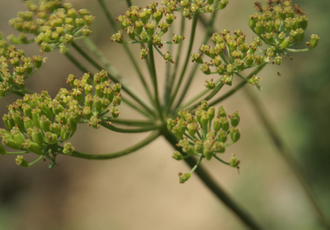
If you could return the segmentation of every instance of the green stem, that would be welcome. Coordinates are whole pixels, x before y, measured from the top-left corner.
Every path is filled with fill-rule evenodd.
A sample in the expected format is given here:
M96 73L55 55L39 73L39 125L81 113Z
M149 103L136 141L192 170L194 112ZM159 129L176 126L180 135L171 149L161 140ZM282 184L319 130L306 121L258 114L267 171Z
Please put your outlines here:
M214 101L209 103L209 106L211 106L215 105L220 102L227 98L233 94L241 88L247 83L247 81L243 81L239 84L233 89L225 94ZM246 79L250 79L252 76L256 74L263 69L263 67L267 64L265 63L256 67L256 69L249 74L246 78Z
M220 90L224 85L220 80L217 84L217 86L213 89L211 93L203 99L200 101L204 100L208 101L214 97ZM200 104L200 102L198 102L194 105L189 107L190 108L186 109L191 111L198 107Z
M246 95L250 100L251 104L254 106L255 110L254 110L261 120L266 130L273 142L276 147L283 158L295 175L303 188L315 211L319 219L322 223L326 229L330 229L330 225L323 212L321 206L317 200L317 199L310 183L307 179L301 167L293 157L289 150L285 147L284 143L280 136L277 132L275 126L266 112L263 108L259 100L255 94L249 89L246 87L244 91Z
M165 86L163 98L163 105L164 107L167 103L169 98L168 98L170 94L171 88L170 88L171 70L172 65L167 65L166 71L165 74L165 80L164 84ZM172 36L173 32L173 26L170 26L168 35L171 36ZM173 49L173 45L170 45L168 51L172 54ZM182 43L181 41L180 45ZM176 66L176 63L175 64Z
M31 166L40 161L44 156L41 156L34 161L30 163L28 163L28 166Z
M155 121L150 120L150 121L137 120L133 120L129 119L130 120L122 119L116 119L108 117L107 117L105 118L101 118L103 122L104 121L110 121L112 123L125 125L130 126L142 126L142 127L146 126L150 126L155 125Z
M184 75L186 71L187 66L190 59L190 56L194 40L195 36L196 29L198 18L199 13L195 13L193 17L191 32L190 37L189 44L186 57L183 68L182 68L178 83L177 84L174 92L170 99L170 100L167 106L166 113L167 114L168 114L174 101L182 82Z
M154 118L154 116L155 118L154 113L150 113L149 111L145 111L145 110L139 107L134 103L133 103L125 98L122 97L122 101L135 110L145 116L150 118Z
M109 63L107 59L94 43L91 39L87 38L84 41L87 47L98 59L105 67L109 74L109 78L115 82L116 83L122 83L123 89L127 94L128 94L135 100L143 107L152 114L154 114L154 113L149 107L143 98L137 94L127 81L119 75L116 69Z
M287 48L284 50L291 52L306 52L310 50L309 48L301 49L297 49Z
M150 102L153 102L153 98L150 91L149 87L146 82L142 73L132 53L128 47L124 42L123 46L125 50L137 73L143 86L146 91L149 98ZM114 30L117 31L118 29L115 22L112 17L110 12L106 6L103 0L99 0L99 2L104 13L106 15L107 19ZM127 0L130 4L131 4L129 0Z
M132 6L131 0L126 0L126 2L129 8L130 7Z
M164 101L165 101L164 105L168 105L169 99L170 101L170 96L174 87L174 84L178 69L178 67L180 60L181 53L183 45L183 42L180 42L177 50L173 72L169 80L167 88L165 88L165 97ZM182 34L184 33L185 23L185 18L182 14L181 16L181 19L180 34Z
M262 229L252 218L248 213L241 208L238 204L234 202L230 196L222 189L205 169L201 166L199 166L195 171L195 173L199 176L202 181L213 193L216 196L230 209L237 215L237 217L251 229L257 230L258 229ZM182 152L180 148L176 146L178 142L177 138L167 130L163 130L163 135L170 144L177 150L181 152ZM187 164L192 168L196 165L197 161L193 158L192 157L184 159Z
M221 159L214 154L213 157L222 163L227 165L231 165L229 163Z
M5 152L7 153L3 155L21 155L29 153L30 152L21 151L23 152Z
M13 93L21 97L24 97L25 94L33 94L34 92L34 91L26 89L22 90L16 91L13 91Z
M206 28L206 33L204 38L202 42L202 44L206 44L208 40L211 36L214 33L212 28L217 14L215 13L213 13L209 22L206 22L206 21L200 14L199 19L203 24ZM198 66L197 62L196 64L195 62L194 65L191 71L187 81L179 99L175 107L176 108L178 108L182 102L188 91L190 87L192 81L196 73ZM215 7L216 9L219 3L219 2L218 0L215 4Z
M70 155L69 156L86 159L97 160L111 159L123 156L133 152L147 145L153 141L158 137L160 136L160 132L158 131L154 131L146 138L137 144L130 147L126 149L116 152L104 154L98 154L86 153L75 151ZM63 148L64 147L59 146L58 147L62 154Z
M151 73L152 83L153 81L155 99L157 109L159 116L162 121L164 120L163 114L160 103L158 92L157 74L156 71L154 59L153 46L152 42L151 40L148 44L149 56L149 61Z
M76 67L84 73L88 73L88 70L77 60L68 52L66 53L65 54L65 55Z
M82 49L74 42L72 42L72 45L78 53L82 55L86 60L98 70L100 71L104 69L102 66L101 66L95 61Z
M123 133L139 133L151 131L159 129L161 126L162 125L157 125L142 127L143 128L131 129L121 128L114 126L110 124L107 124L107 122L101 122L101 125L106 128L113 131Z

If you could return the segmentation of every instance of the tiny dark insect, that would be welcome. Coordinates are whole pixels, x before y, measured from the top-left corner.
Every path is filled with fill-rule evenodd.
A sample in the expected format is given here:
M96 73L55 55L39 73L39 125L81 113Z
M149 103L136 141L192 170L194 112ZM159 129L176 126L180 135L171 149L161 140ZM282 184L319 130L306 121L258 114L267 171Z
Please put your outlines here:
M276 73L278 74L276 75L281 76L281 73L279 72Z

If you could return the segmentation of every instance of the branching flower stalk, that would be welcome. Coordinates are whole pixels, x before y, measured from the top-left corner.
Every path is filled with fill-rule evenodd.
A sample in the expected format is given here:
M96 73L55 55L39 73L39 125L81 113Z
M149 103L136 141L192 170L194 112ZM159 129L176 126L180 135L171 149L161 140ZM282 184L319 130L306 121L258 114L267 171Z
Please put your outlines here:
M129 154L147 145L162 135L177 151L171 156L177 160L184 160L192 167L191 171L179 174L179 183L185 183L195 172L218 198L222 200L246 225L253 229L262 229L253 219L222 190L201 165L201 161L214 159L225 165L238 168L241 162L234 153L228 160L223 157L226 150L240 139L240 113L227 114L224 107L216 105L248 84L260 89L260 81L259 72L267 65L280 65L285 57L290 57L289 52L305 52L316 47L320 36L313 34L305 49L295 49L294 46L304 41L308 19L302 9L289 0L267 1L266 5L255 1L256 13L252 14L248 22L256 37L248 43L245 34L239 29L231 33L227 28L218 33L212 31L217 12L227 7L228 0L162 0L160 4L152 2L144 8L132 5L131 1L127 0L129 9L114 20L104 0L98 1L111 26L116 32L109 39L123 46L149 99L144 99L106 58L102 52L89 37L92 33L88 26L96 19L87 9L76 10L70 3L64 3L60 0L40 0L39 2L25 1L27 12L18 12L18 17L10 20L10 24L19 31L19 35L0 36L0 98L13 92L23 98L8 106L8 113L2 116L6 129L0 129L1 140L0 154L17 155L16 164L28 168L42 159L49 160L49 168L57 166L56 157L60 154L73 157L99 160L116 158ZM23 51L15 48L14 44L39 44L41 54L58 50L83 72L81 78L70 74L65 81L71 86L70 90L62 88L53 99L46 92L34 93L25 88L25 80L37 71L45 58L39 55L31 58L25 56ZM86 153L81 152L68 141L76 132L79 124L85 123L96 129L103 127L114 132L127 133L152 132L144 140L121 151L106 154ZM213 14L207 25L207 32L198 52L192 48L195 42L196 27L203 14ZM160 54L167 66L164 99L160 100L159 89L160 85L154 56ZM119 119L119 106L122 101L133 109L145 116L145 120ZM136 60L129 48L132 45L140 45L139 58L145 60L152 84L152 88L147 84L146 77L142 74L140 61ZM183 100L193 80L205 82L205 89L183 104ZM72 48L99 72L95 73L90 71L71 54ZM205 75L214 75L211 79L194 79L198 66ZM180 34L172 34L177 17L181 18ZM37 159L30 163L22 156L29 153L36 154ZM186 18L191 21L190 35L184 36ZM233 89L225 94L220 93L222 88L234 85ZM188 42L187 54L182 54L182 42ZM239 73L250 68L252 72L245 78ZM172 57L173 48L177 48L177 55ZM188 74L190 60L194 63ZM179 74L180 59L184 60ZM327 226L325 218L321 217L323 223ZM171 45L168 51L162 49ZM92 57L84 49L90 50ZM8 151L9 147L17 152ZM186 78L186 84L182 84Z

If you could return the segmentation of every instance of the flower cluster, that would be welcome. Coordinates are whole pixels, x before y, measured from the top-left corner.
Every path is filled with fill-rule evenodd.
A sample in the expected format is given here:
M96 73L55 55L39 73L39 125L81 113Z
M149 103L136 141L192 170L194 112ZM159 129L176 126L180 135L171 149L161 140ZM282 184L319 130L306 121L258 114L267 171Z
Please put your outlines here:
M173 34L172 41L163 41L162 36L167 33L169 28L176 17L173 13L174 8L166 7L156 7L159 5L156 3L151 3L150 5L143 9L136 6L132 6L126 11L124 15L119 15L116 19L120 24L121 28L125 30L129 37L133 42L140 43L151 43L159 48L160 48L165 44L177 44L181 42L184 38L184 36L177 35ZM119 43L125 43L122 34L121 30L110 38L111 41L115 41ZM141 59L148 57L149 52L147 48L142 48L140 54ZM169 53L165 53L167 54L163 54L165 61L173 62L172 57Z
M180 110L178 114L180 116L175 119L168 119L167 123L167 127L179 140L178 147L181 147L186 156L184 156L178 151L173 154L174 159L179 160L196 155L201 157L200 158L199 164L203 157L209 160L213 157L223 163L237 168L240 162L234 155L230 160L230 162L226 162L220 159L217 155L219 153L224 153L226 148L236 142L240 139L240 131L237 127L240 121L240 117L238 112L233 113L232 115L228 115L222 105L216 112L214 107L209 107L207 101L202 101L200 106L195 111L194 115L188 111L184 111ZM182 183L185 181L184 176L189 178L193 170L189 174L180 174L180 182ZM231 141L227 142L229 134Z
M266 52L255 52L263 45L259 37L255 38L249 45L245 40L246 35L241 32L241 30L236 30L233 35L228 30L224 29L222 32L213 34L211 38L215 45L213 46L203 44L200 48L200 53L196 54L192 54L192 61L196 61L197 63L202 64L200 68L204 74L216 74L223 75L222 82L231 86L234 73L238 73L246 69L265 63L273 63L280 64L282 57L280 56L275 56L274 51L274 47L270 47ZM209 62L204 61L201 54L204 54L210 58L211 58ZM205 87L214 88L214 84L208 82ZM212 71L211 67L214 68Z
M10 93L14 92L18 92L24 90L25 86L25 80L35 72L41 66L42 62L42 57L40 56L26 57L22 49L16 49L13 45L9 45L3 38L1 33L0 35L0 98Z
M11 42L16 43L29 43L33 40L29 40L26 34L32 34L36 36L34 40L40 47L40 52L49 52L58 47L62 53L67 53L67 44L80 37L88 36L91 32L88 27L95 18L88 10L84 9L77 10L72 7L72 4L68 3L64 3L60 0L53 0L47 1L43 0L36 4L31 1L24 1L29 11L22 12L18 12L18 17L10 20L10 24L18 31L23 32L17 37L11 35L10 38Z
M105 115L110 111L114 118L119 115L119 111L116 106L120 104L121 100L120 94L121 84L116 84L111 87L106 71L102 71L94 75L94 86L93 88L89 74L84 74L81 79L77 79L73 75L69 75L68 82L72 85L73 89L69 91L65 88L61 88L53 100L45 90L40 94L26 94L23 98L8 106L9 114L4 114L3 119L6 129L0 129L0 136L3 144L10 148L34 153L39 155L43 155L55 163L55 159L57 152L61 152L70 155L75 148L69 143L65 143L62 151L58 150L58 145L68 140L74 134L77 129L77 123L84 122L89 120L89 124L95 128L99 128L100 118ZM24 167L26 162L20 156L17 162L21 162ZM1 154L7 154L3 150ZM112 102L112 107L108 108ZM85 97L82 96L84 91ZM4 148L1 146L0 150Z
M119 115L119 110L117 107L121 102L121 83L116 83L111 88L111 82L108 78L108 73L103 70L102 71L94 75L93 82L93 86L90 78L90 74L85 73L81 79L77 79L74 75L70 74L67 79L67 83L73 87L73 91L69 92L65 89L61 89L55 99L65 100L73 98L78 101L84 118L89 120L89 125L95 128L100 128L101 119L99 119L109 112L113 118L117 118ZM85 97L82 96L84 92ZM112 103L112 106L109 105Z
M255 2L255 7L258 12L251 14L249 21L249 25L252 30L266 43L270 45L275 46L278 52L299 43L303 41L305 36L305 30L308 24L308 19L303 10L296 4L293 6L291 0L282 0L278 1L267 1L267 5L262 5L261 2ZM311 41L307 43L310 49L315 48L317 45L319 39L319 35L311 35Z
M193 15L198 12L201 13L215 13L215 11L225 8L228 3L228 0L220 0L218 6L214 6L214 0L198 0L194 1L188 0L181 0L179 4L178 3L178 1L172 0L165 0L160 3L171 9L175 9L178 11L182 12L182 15L188 18L192 18ZM178 7L177 4L179 5Z

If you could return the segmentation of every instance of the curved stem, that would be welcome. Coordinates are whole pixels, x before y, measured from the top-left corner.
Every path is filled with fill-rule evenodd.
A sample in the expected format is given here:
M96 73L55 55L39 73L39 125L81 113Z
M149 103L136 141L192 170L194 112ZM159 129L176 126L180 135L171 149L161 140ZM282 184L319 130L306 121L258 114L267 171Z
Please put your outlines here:
M97 154L87 153L76 151L72 152L72 154L67 156L70 156L80 158L95 160L98 160L111 159L123 156L133 152L145 146L160 136L160 132L158 131L154 131L154 132L149 135L149 136L137 144L130 147L126 149L116 152L104 154ZM62 154L63 148L64 147L58 146L58 148L61 152Z
M195 173L199 176L202 181L211 191L216 196L230 209L232 210L243 223L251 229L257 230L258 229L262 229L248 213L241 208L238 204L234 202L230 196L222 189L205 169L201 166L199 166L195 171ZM168 131L166 129L163 133L163 134L166 139L176 150L180 151L182 150L178 147L176 145L178 141L176 137ZM189 157L184 159L187 164L192 168L196 165L197 161L193 157Z
M195 13L193 19L191 31L189 44L184 65L181 72L178 83L177 84L174 92L170 99L170 100L167 106L166 113L167 114L168 114L174 101L179 89L185 73L186 71L187 66L190 59L190 56L194 40L195 36L196 29L198 18L199 13Z
M158 129L163 125L158 125L148 126L140 128L132 129L121 128L114 126L110 124L107 124L107 122L101 122L101 125L106 128L113 131L123 133L139 133L151 131Z
M82 55L85 59L97 69L100 71L105 68L101 66L95 61L82 49L74 42L72 42L72 45L78 53Z
M149 61L151 73L151 77L153 82L155 99L157 109L159 116L162 121L164 120L163 115L162 109L161 109L159 97L158 92L158 90L157 75L155 66L153 50L153 46L152 41L148 43L149 57Z
M310 183L307 179L301 167L290 152L285 146L283 141L278 133L277 133L275 125L272 122L270 118L262 106L256 95L249 89L246 87L244 91L246 96L250 99L251 104L254 106L255 110L254 110L259 117L263 124L268 134L272 140L278 151L281 155L300 183L312 205L319 219L322 223L326 229L330 229L330 225L323 212L321 206L318 201Z
M30 163L28 163L28 166L31 166L40 161L44 156L41 156L34 161Z
M239 84L233 89L209 104L209 106L212 106L218 103L227 98L233 94L241 88L247 83L247 81L243 81ZM249 74L246 78L247 79L251 78L252 76L256 74L263 69L263 67L267 64L265 63L260 65L259 65L256 69Z

